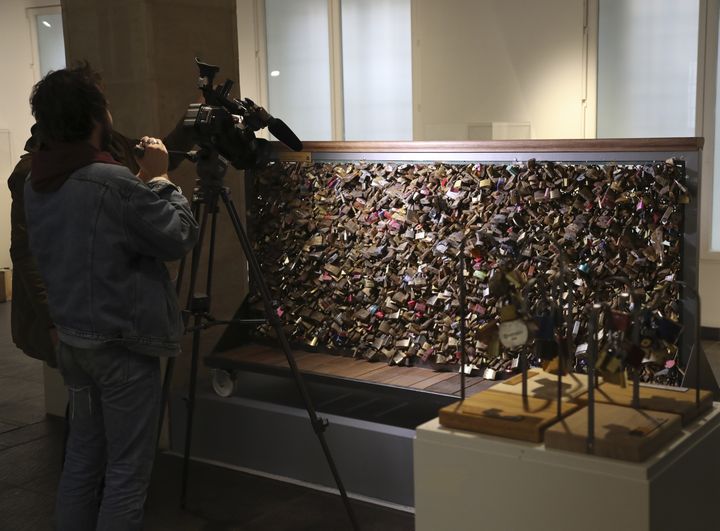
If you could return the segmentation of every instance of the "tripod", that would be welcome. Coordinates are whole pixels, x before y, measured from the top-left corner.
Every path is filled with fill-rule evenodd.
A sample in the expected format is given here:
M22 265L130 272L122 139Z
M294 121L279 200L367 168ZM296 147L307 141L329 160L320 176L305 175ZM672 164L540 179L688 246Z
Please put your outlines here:
M187 403L187 420L183 463L181 505L184 509L186 505L189 470L189 464L196 393L201 331L213 326L234 323L254 325L269 322L274 329L289 366L313 429L318 439L354 530L359 531L358 522L324 435L325 430L329 424L327 420L318 416L283 329L282 323L273 306L271 293L262 273L260 264L252 249L251 243L241 222L228 188L224 184L223 180L227 169L227 163L214 148L205 147L198 152L188 154L188 158L196 163L196 168L199 179L193 197L193 214L200 222L199 238L191 256L190 284L185 315L186 331L192 331L192 343L190 381ZM216 321L209 315L216 230L220 199L224 205L249 265L251 279L258 290L264 306L266 319L237 319L230 321ZM208 223L210 217L210 240L205 294L195 294L201 256ZM174 358L168 361L163 388L163 412L167 403L174 365ZM176 289L179 294L185 264L184 260L180 267Z

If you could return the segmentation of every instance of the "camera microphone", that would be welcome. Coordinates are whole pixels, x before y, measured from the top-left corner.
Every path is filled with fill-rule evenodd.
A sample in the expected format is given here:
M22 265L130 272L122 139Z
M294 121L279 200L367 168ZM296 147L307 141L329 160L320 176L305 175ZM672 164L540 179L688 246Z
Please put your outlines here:
M265 109L248 98L243 100L233 100L234 104L243 111L243 119L247 125L256 131L265 127L281 142L294 151L301 151L304 145L287 124L280 119L274 117Z
M268 130L280 141L294 151L300 151L303 149L303 145L301 141L285 123L281 120L273 117L268 123Z

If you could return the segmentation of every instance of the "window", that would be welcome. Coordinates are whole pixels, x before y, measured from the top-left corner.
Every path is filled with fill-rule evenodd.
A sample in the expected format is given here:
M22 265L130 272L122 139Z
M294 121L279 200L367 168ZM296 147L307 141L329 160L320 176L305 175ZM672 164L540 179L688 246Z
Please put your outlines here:
M259 96L260 103L266 103L271 113L283 119L304 140L412 140L412 110L411 0L265 0L257 10L252 2L238 2L238 27L251 28L255 35L239 34L239 47L255 45L255 65L240 64L242 92ZM246 23L249 16L255 20L254 28Z
M38 80L45 76L48 72L65 68L66 64L62 19L60 7L51 7L32 9L27 10L30 21L34 55L35 69Z
M342 0L342 49L344 109L344 140L412 140L412 69L410 0Z
M656 137L695 136L695 121L699 4L697 0L599 0L598 88L597 137Z
M328 34L328 0L265 0L267 51L268 98L270 112L286 121L301 139L332 140L332 123L329 39Z

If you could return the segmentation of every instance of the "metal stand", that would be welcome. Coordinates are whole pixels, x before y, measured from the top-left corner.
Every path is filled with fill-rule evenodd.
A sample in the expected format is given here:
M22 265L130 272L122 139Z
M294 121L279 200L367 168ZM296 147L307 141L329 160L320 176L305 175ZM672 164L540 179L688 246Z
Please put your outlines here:
M554 314L553 319L554 328L560 325L554 322L554 318L557 314L556 309L562 309L561 296L563 289L567 289L568 295L568 308L566 314L567 341L568 357L571 350L572 340L571 327L574 302L574 294L573 287L566 264L566 256L561 247L553 240L546 236L547 240L558 249L560 260L560 273L556 281L549 287L544 281L540 284L539 279L532 279L523 289L524 309L528 310L529 289L533 286L540 285L540 289L549 290L552 301L548 305L548 310ZM558 362L556 398L556 415L559 420L563 415L562 401L563 397L563 377L568 361L562 353L553 329L553 341L555 341L558 352L557 358ZM526 409L529 403L528 396L528 376L529 366L527 352L523 350L520 354L519 361L521 365L522 379L522 395Z
M672 280L672 282L678 285L692 294L696 299L695 343L687 362L688 369L694 355L695 369L694 377L695 379L695 394L696 408L700 410L701 370L700 364L702 355L701 336L701 298L698 291L683 281Z
M190 380L187 402L187 420L183 461L181 505L186 508L193 421L196 397L198 364L200 356L201 331L216 325L235 323L255 325L267 322L271 324L286 358L313 429L318 439L352 525L352 529L358 531L360 527L326 440L324 433L329 424L327 420L318 416L283 329L282 323L272 303L272 295L263 275L260 264L252 249L251 243L242 225L228 188L224 186L223 180L228 164L214 150L204 149L192 158L197 162L198 183L193 200L193 209L196 219L200 218L200 234L198 242L192 253L189 292L185 315L186 331L193 331ZM258 291L264 305L266 319L241 319L230 321L216 321L209 315L210 309L214 252L219 200L222 200L249 265L250 277ZM205 294L195 293L199 267L208 220L211 215L210 242ZM164 382L163 399L167 401L174 363L168 365ZM180 291L180 275L176 290ZM191 317L191 326L186 327Z
M464 239L459 256L459 277L458 281L459 285L459 305L460 321L459 325L460 329L460 361L461 367L460 371L461 389L461 400L464 401L466 397L466 377L465 373L467 360L466 349L466 324L467 312L466 289L465 275L466 271L466 259L464 255L465 242Z
M557 285L561 290L556 296L562 310L562 292L563 284L568 293L567 310L565 314L566 322L566 356L562 356L562 349L558 348L557 400L557 417L559 420L562 416L562 393L563 375L566 370L570 372L570 362L571 356L574 356L574 343L572 334L574 301L574 285L568 271L566 255L558 243L553 242L559 253L560 275Z
M634 290L632 290L632 286L628 284L631 289L631 297L633 301L632 318L633 327L632 330L632 341L635 346L640 344L641 323L639 321L641 307L640 309L642 297ZM635 367L633 370L633 388L632 407L636 409L640 409L640 375L641 371L639 367Z
M632 327L631 336L631 343L639 347L640 340L641 328L640 318L643 295L641 291L634 289L631 280L624 276L612 276L605 280L608 282L621 282L629 290L620 294L620 309L625 312L628 308L624 307L628 302L628 298L632 301L631 318ZM633 382L633 395L631 403L631 408L640 409L640 376L641 370L638 366L631 370Z
M590 313L588 332L588 339L589 343L588 348L588 405L587 403L588 412L587 454L594 454L595 448L595 398L594 394L596 385L595 374L595 365L597 361L598 345L597 334L598 330L599 314L602 307L600 304L593 304Z
M528 382L528 366L529 366L527 354L524 345L518 354L519 358L519 362L521 367L522 379L522 390L521 390L523 402L523 406L526 411L529 409Z

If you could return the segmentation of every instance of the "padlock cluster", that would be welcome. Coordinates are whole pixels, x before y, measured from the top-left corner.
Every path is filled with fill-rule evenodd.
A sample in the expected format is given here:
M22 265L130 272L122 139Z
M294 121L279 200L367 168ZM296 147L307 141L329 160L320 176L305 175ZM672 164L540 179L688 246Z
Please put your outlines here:
M621 294L630 290L640 295L636 304L644 310L645 331L630 359L642 358L638 365L645 381L677 381L677 337L658 333L658 322L677 323L680 311L679 290L673 281L681 278L683 204L689 202L682 164L669 161L646 164L574 164L531 161L510 164L361 162L275 163L253 174L254 195L248 215L249 231L288 334L296 344L398 365L447 366L459 362L458 276L460 257L465 256L467 295L467 349L470 366L490 378L517 370L517 349L527 348L534 363L545 363L571 342L568 358L576 370L582 370L587 339L587 305L600 302L608 307L606 323L614 313L630 312L622 305ZM609 374L616 367L615 358L626 364L628 354L621 331L608 329L603 359ZM519 316L534 323L526 333L516 325L504 326L508 346L493 335L501 323L514 321ZM508 299L508 291L521 293ZM548 318L552 306L557 317ZM272 334L266 326L259 333ZM629 285L616 279L628 278Z

